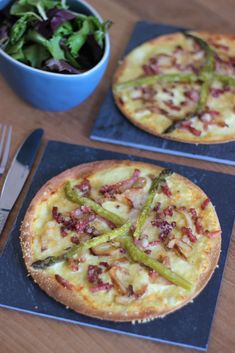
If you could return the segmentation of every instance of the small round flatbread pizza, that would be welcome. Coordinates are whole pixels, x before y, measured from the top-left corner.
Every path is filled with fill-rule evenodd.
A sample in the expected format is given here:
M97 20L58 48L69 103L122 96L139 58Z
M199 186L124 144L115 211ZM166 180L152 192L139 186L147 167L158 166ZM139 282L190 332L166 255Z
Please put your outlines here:
M29 273L35 281L48 295L79 313L98 318L115 321L143 321L164 316L192 301L206 285L216 268L221 248L221 229L215 209L208 197L200 188L184 177L155 165L140 162L111 160L84 164L65 171L47 182L39 191L32 201L25 216L21 230L21 242L24 260Z
M120 64L114 76L113 85L113 93L116 104L127 119L141 129L158 136L187 143L206 144L222 143L235 140L235 35L213 34L205 32L191 32L189 33L177 33L161 36L144 43L132 51Z

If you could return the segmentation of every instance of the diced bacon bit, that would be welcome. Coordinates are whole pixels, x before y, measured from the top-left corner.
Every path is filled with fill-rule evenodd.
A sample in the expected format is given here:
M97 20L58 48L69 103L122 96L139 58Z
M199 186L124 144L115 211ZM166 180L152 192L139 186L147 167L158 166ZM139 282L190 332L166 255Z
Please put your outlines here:
M84 178L82 182L74 187L78 189L82 192L83 195L88 195L90 193L91 187L89 180L86 178Z
M104 283L99 277L103 272L105 269L106 271L106 266L104 266L104 262L101 266L102 267L95 265L89 265L88 267L87 278L90 283L94 285L93 287L90 287L90 291L93 293L95 293L99 291L107 291L113 288L113 285L107 282L108 283Z
M172 217L173 215L173 214L175 207L172 205L171 205L167 207L163 210L163 212L165 216L169 216Z
M65 288L71 290L74 288L72 284L67 280L61 276L57 274L55 274L55 278L57 282Z
M199 217L197 217L194 222L196 230L197 233L199 234L203 234L204 230L203 226L201 222L201 218Z
M151 222L152 225L158 227L160 230L160 238L163 242L166 238L171 232L176 225L176 222L172 222L171 224L165 220L164 220L157 218Z
M211 231L206 230L204 233L204 235L208 237L209 238L215 238L220 236L221 234L221 230Z
M149 101L153 100L154 97L156 93L156 90L151 86L142 86L140 87L142 95L142 99L145 101Z
M80 242L79 237L77 236L72 236L70 239L72 243L78 245Z
M148 243L148 247L152 247L157 246L162 242L159 240L156 240L152 241Z
M169 101L164 101L164 104L170 109L174 111L178 111L177 112L181 110L181 106L178 106L174 104L172 100L167 100Z
M220 95L225 93L226 91L222 88L211 88L210 91L211 95L215 98L218 98Z
M68 234L68 233L65 227L63 225L60 229L60 232L62 237L66 237Z
M103 261L99 263L99 266L102 266L107 270L111 269L110 268L110 264L109 266L108 262Z
M172 193L167 183L165 182L161 187L162 192L168 197L171 197L172 195Z
M201 207L201 209L204 210L206 209L210 202L210 200L211 199L207 198L202 202Z
M160 255L158 259L157 260L161 263L165 265L166 267L170 268L170 258L166 255Z
M193 220L195 221L197 218L198 217L197 212L195 208L190 208L189 211L191 215Z
M160 202L156 202L158 203L154 206L153 210L157 212L158 213L159 212L161 207L161 203Z
M69 258L68 260L67 258L67 263L69 268L74 272L78 271L79 269L79 260L77 259Z
M200 136L201 135L201 131L191 126L192 122L190 121L186 121L184 122L179 126L182 128L187 130L192 133L192 134L196 136Z
M151 251L153 250L147 249L143 251L148 255L149 255L153 252Z
M52 209L52 216L55 221L56 219L56 222L60 224L61 223L63 222L63 218L62 214L58 212L58 207L55 207L55 205Z
M128 189L130 189L137 180L139 177L141 172L137 169L135 169L132 176L129 178L119 182L115 184L105 185L100 188L100 192L106 196L112 196L116 194L117 193L121 193Z
M113 285L107 282L105 283L101 283L96 286L92 287L90 287L90 291L93 293L95 293L101 291L108 291L113 288Z
M193 236L192 229L187 227L182 227L181 230L184 236L185 235L189 237L187 238L189 238L191 242L195 243L197 240L196 236L194 234Z
M61 234L63 237L67 235L67 231L72 231L81 232L86 231L86 228L89 224L92 221L96 218L95 214L91 212L89 208L85 206L81 206L81 207L75 210L74 210L70 213L70 217L65 217L60 213L58 211L58 207L53 207L52 210L52 215L54 219L55 219L57 223L62 225L61 230Z
M196 103L198 101L199 97L199 92L197 90L191 89L193 90L185 91L184 93L185 97L190 99L191 100Z
M159 276L159 274L154 270L153 269L149 269L148 272L148 274L151 280L156 280Z
M160 66L162 65L167 66L172 62L172 58L169 55L165 54L159 54L149 59L147 63L142 66L143 70L146 75L150 75L159 74L160 72Z

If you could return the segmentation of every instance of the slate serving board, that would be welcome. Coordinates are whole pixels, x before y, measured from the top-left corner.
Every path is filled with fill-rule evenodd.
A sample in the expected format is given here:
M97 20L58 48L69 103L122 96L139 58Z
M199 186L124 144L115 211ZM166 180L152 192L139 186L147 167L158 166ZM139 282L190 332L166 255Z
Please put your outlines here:
M209 145L198 145L167 140L150 134L132 125L122 114L115 105L110 87L101 106L91 133L90 138L94 140L132 147L158 152L199 159L232 165L235 165L235 142ZM185 31L186 29L163 24L141 21L136 24L124 54L124 56L137 46L148 40L161 35L181 31Z
M166 163L98 149L52 141L50 141L47 146L21 210L14 225L3 253L0 259L0 306L7 308L77 324L93 327L104 330L167 343L203 350L207 350L208 339L218 294L233 225L235 198L235 178L229 175ZM66 308L49 297L33 282L31 278L26 276L26 270L22 258L19 240L19 228L27 208L31 200L40 187L49 179L66 169L82 163L104 159L125 159L145 161L167 167L185 176L204 189L216 207L223 231L222 251L219 266L208 285L193 303L166 317L144 324L116 323L90 318L76 313Z

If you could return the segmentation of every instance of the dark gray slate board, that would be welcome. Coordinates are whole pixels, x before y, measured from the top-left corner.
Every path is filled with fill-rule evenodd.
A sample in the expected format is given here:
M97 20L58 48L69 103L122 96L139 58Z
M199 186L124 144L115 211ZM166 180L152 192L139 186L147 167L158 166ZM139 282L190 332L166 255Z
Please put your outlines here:
M235 142L221 144L207 145L197 145L172 141L160 138L143 131L131 124L122 114L115 105L112 95L111 89L109 89L102 105L99 111L98 115L91 133L90 138L94 140L116 144L158 152L199 159L232 165L235 165ZM124 54L125 55L137 46L148 40L161 35L186 30L183 28L160 24L142 21L139 21L136 25Z
M48 145L34 177L30 188L9 238L8 242L0 259L0 306L33 314L82 325L156 341L204 350L207 348L209 334L217 299L233 224L235 199L235 178L230 175L223 174L146 159L124 154L119 154L114 152L51 141ZM82 163L106 159L125 159L145 161L167 167L185 176L204 189L215 205L220 219L223 232L222 250L219 267L215 272L212 279L204 290L196 299L193 304L189 304L185 307L163 319L158 319L146 324L114 323L91 318L81 315L69 310L46 295L26 274L19 242L19 228L27 208L31 200L40 187L49 179L66 169Z

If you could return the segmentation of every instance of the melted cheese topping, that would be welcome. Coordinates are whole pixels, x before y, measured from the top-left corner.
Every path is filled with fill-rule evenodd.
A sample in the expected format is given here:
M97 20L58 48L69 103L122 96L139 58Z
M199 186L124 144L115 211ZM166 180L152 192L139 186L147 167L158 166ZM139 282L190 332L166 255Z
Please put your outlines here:
M117 252L111 256L97 256L87 249L82 255L83 262L80 262L78 271L72 271L67 262L58 263L42 271L50 277L58 274L73 285L77 296L91 309L112 313L120 313L126 316L145 312L150 313L154 316L154 312L165 313L174 309L192 297L197 288L198 282L204 272L213 271L210 266L210 257L220 241L220 237L211 239L203 235L197 234L197 242L192 244L192 249L187 260L180 257L172 250L165 248L161 242L152 247L150 256L156 259L167 256L171 270L182 276L193 284L192 291L188 291L167 281L158 275L154 278L150 278L148 269L140 264L132 261L127 254L121 254ZM158 175L160 168L140 163L124 163L115 167L106 165L102 170L94 170L88 177L91 187L91 197L95 200L102 201L102 206L120 216L130 220L134 224L146 200L151 183L151 175ZM30 226L32 234L31 253L31 262L61 253L72 245L70 237L77 233L71 232L63 238L60 232L60 225L52 218L52 209L55 205L64 216L79 206L69 201L64 195L63 184L48 198L43 197L35 206L33 222ZM160 202L162 210L170 205L174 205L177 209L181 207L189 208L194 207L200 216L203 227L211 232L220 229L219 223L213 206L211 202L205 210L201 210L201 205L206 196L199 188L176 174L174 174L167 179L167 183L172 193L170 199L162 191L156 194L150 215L143 228L142 235L147 234L149 242L159 240L160 229L150 223L157 213L152 209ZM101 262L106 262L111 266L124 257L126 261L120 260L118 265L122 269L117 273L126 288L131 285L135 293L145 290L140 296L134 299L120 293L115 286L111 290L93 293L90 289L91 285L87 279L88 265L97 265ZM141 169L141 177L146 178L146 184L143 189L130 189L119 195L113 200L102 199L99 191L102 185L115 183L131 177L135 168ZM165 218L170 222L175 221L177 225L172 232L177 239L182 239L181 227L188 226L185 216L180 212L174 212L172 217L168 216ZM95 226L104 232L109 229L105 222L95 220ZM99 277L106 283L112 283L108 270ZM134 208L127 207L126 197L133 201ZM75 179L73 184L78 184L83 180ZM119 244L115 239L111 245Z
M197 83L193 84L174 83L176 84L159 82L151 85L144 85L137 87L125 88L114 90L114 96L119 107L126 117L142 129L157 135L161 134L171 125L172 121L179 120L195 111L197 99L193 100L187 97L184 93L193 90L199 93L201 87ZM126 58L117 71L115 78L115 84L124 82L138 78L145 75L144 66L148 64L157 57L157 65L153 64L153 69L157 70L155 75L161 74L178 73L192 73L196 70L200 71L205 60L205 56L202 50L194 48L195 43L191 40L185 38L182 34L176 33L176 34L160 37L155 40L144 43L132 51ZM195 135L186 128L178 128L171 133L163 136L169 138L182 140L186 142L203 143L212 143L229 141L235 139L235 88L230 86L230 90L215 96L211 93L214 88L219 89L223 88L222 83L215 80L211 84L211 92L209 95L206 106L206 111L217 111L216 116L212 116L212 123L205 125L199 116L191 120L192 124L191 126L201 132L200 136ZM216 63L216 73L223 74L235 78L235 70L229 63L231 57L234 61L235 53L235 40L225 36L219 35L211 35L200 33L194 35L199 36L208 41L216 54L223 62ZM151 96L135 93L138 91L147 89L151 89L156 93ZM166 106L166 102L171 103Z

